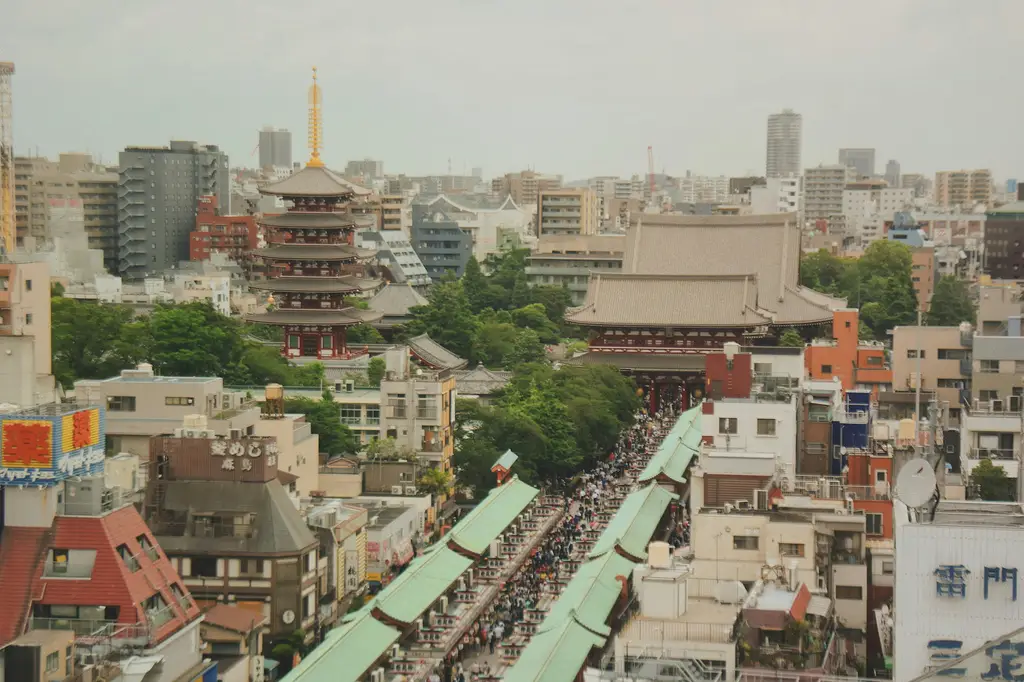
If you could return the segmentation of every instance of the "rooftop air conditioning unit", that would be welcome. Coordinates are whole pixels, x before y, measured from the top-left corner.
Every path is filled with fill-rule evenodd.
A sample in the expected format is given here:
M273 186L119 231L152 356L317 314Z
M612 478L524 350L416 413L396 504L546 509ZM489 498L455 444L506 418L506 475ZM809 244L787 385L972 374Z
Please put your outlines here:
M335 382L334 383L334 390L337 394L338 393L342 392L343 388L343 384L341 381L337 381Z
M746 510L750 509L751 505L750 501L745 499L735 500L735 505L737 510Z
M417 493L417 489L415 485L404 485L405 496L415 496Z
M995 399L991 401L991 410L994 412L1003 412L1004 403L1002 399Z
M404 488L400 485L392 485L391 488L391 494L396 495L401 495Z
M222 409L230 409L234 407L233 400L233 394L229 393L223 393L221 397L222 405Z
M350 380L345 380L344 385L345 392L350 393L354 392L355 384L354 380L348 379Z
M242 436L242 430L237 428L233 428L229 430L229 434L230 438L235 439L240 439Z

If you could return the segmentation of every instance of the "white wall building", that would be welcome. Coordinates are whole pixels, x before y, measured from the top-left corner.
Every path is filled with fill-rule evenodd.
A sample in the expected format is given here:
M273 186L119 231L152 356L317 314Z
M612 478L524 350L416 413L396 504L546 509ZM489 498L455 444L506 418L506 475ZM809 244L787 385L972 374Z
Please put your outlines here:
M748 398L724 398L709 404L714 413L705 412L702 422L704 439L712 441L707 447L706 457L716 462L714 473L754 474L750 467L758 469L757 474L771 476L779 469L790 477L795 475L797 423L797 396L795 392L786 400L772 400L766 397ZM736 460L735 471L728 471L727 460ZM759 465L749 462L751 458L764 461Z
M987 459L1004 470L1008 477L1015 480L1019 478L1023 424L1021 411L1009 412L1009 405L1002 406L999 411L992 410L991 401L975 401L975 405L970 409L963 410L960 442L962 472L967 478L981 461Z
M230 276L226 274L179 274L174 274L174 280L171 290L171 296L176 303L188 303L196 301L210 301L216 311L229 317L231 313L230 298Z
M902 682L909 681L933 668L944 665L993 639L1018 629L1024 621L1024 594L1020 594L1020 571L1024 569L1024 508L1018 503L942 500L931 522L910 522L907 507L898 501L894 502L896 561L894 601L894 636L895 664L893 679Z
M885 221L892 221L896 212L910 210L913 206L913 190L909 188L905 189L891 188L859 188L855 189L845 189L842 194L842 213L845 219L847 234L857 237L861 244L866 244L883 237L882 230Z
M473 255L482 262L488 255L499 251L501 233L506 230L514 232L525 239L531 232L536 205L528 209L518 206L509 195L498 201L490 201L480 197L463 196L451 197L441 194L426 204L431 207L430 213L442 211L458 224L460 228L469 232L472 237Z
M750 188L749 195L749 201L751 213L757 215L775 213L798 213L802 208L803 197L802 180L800 176L777 178L767 178L764 185L755 185Z

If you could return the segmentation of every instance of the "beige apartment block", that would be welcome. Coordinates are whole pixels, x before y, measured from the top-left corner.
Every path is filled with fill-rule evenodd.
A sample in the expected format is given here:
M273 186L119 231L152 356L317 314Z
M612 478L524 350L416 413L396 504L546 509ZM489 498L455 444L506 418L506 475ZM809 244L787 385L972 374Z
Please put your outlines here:
M579 235L588 236L597 234L600 216L598 198L595 192L588 188L549 190L539 192L537 203L537 236L554 235Z
M969 385L971 372L970 360L972 331L969 327L963 330L952 326L898 326L892 330L893 340L892 360L893 376L893 389L897 391L916 391L919 376L922 391L935 392L940 403L947 403L951 422L958 423L960 415L959 391ZM920 370L918 358L918 348L920 348Z
M935 270L935 248L928 246L912 249L912 282L921 312L927 312L934 291L936 275Z
M186 416L201 415L206 416L208 427L218 436L254 436L262 414L254 401L246 393L225 390L221 377L172 377L155 375L151 365L144 363L134 369L124 370L118 376L103 380L82 380L75 382L75 397L80 402L104 405L106 409L107 452L128 452L139 456L141 462L148 462L150 437L171 433L182 424ZM287 438L282 444L282 451L287 443Z
M981 283L978 288L979 306L977 317L977 334L984 336L1005 336L1008 332L1008 322L1011 317L1020 317L1024 311L1021 299L1022 290L1019 283L1015 281L991 281L987 283Z
M1017 317L1009 320L1011 334L1000 336L975 336L973 340L972 365L973 372L971 386L972 399L978 403L987 405L994 412L1021 412L1024 398L1024 337L1020 336L1020 319L1018 311Z
M51 323L49 266L45 263L9 263L0 263L0 401L26 407L58 401L51 366Z
M566 286L570 291L573 305L582 305L586 296L590 272L621 272L625 242L625 235L557 235L544 234L538 241L536 247L527 259L525 272L530 286Z
M301 497L307 497L314 491L320 490L319 479L319 437L312 433L311 425L302 414L288 414L273 416L264 414L254 424L253 435L261 437L275 437L278 447L278 471L296 476L297 480L290 482L287 487Z
M990 169L944 171L936 172L934 190L936 203L941 206L948 207L959 206L963 208L968 208L976 204L984 204L991 207L992 197L992 177Z
M418 458L446 471L451 471L454 446L455 377L449 372L412 368L406 348L386 352L386 373L380 387L382 403L380 418L380 433L382 437L395 439L398 445L414 452Z
M534 171L525 170L518 173L510 173L492 180L491 192L500 197L511 196L514 202L520 206L527 206L536 205L540 191L558 190L562 184L562 176L541 174Z
M817 167L806 169L804 173L804 203L805 219L809 221L820 220L827 220L843 215L843 194L848 184L856 179L856 171L844 165L822 165Z

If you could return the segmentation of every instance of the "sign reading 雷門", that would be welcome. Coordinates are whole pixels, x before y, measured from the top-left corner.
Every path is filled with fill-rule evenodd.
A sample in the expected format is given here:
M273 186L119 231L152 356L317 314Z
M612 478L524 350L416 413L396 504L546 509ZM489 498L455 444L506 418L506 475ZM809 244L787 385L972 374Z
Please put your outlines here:
M105 441L105 418L102 410L96 407L80 408L68 405L66 410L55 404L11 414L0 414L0 485L52 485L72 476L85 476L101 473L103 468Z

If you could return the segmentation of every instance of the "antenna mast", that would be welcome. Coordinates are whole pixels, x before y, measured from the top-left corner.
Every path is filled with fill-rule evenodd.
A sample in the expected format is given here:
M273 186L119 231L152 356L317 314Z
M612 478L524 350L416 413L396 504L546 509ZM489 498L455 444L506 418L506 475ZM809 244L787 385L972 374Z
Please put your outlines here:
M323 141L321 108L322 100L321 91L317 81L317 67L312 67L312 84L309 89L309 101L308 142L311 155L306 167L322 167L325 165L320 158L320 153Z
M8 254L14 251L16 239L15 205L14 198L14 155L12 125L13 112L12 105L12 91L11 78L15 72L14 62L0 62L0 254Z
M653 147L648 145L648 175L650 199L653 202L655 194L655 172L653 152Z

